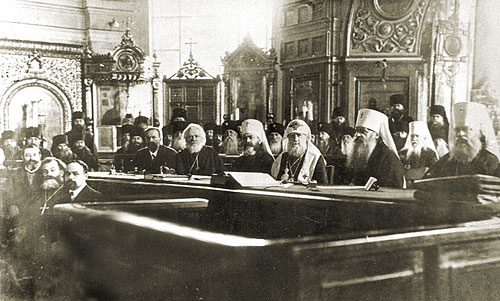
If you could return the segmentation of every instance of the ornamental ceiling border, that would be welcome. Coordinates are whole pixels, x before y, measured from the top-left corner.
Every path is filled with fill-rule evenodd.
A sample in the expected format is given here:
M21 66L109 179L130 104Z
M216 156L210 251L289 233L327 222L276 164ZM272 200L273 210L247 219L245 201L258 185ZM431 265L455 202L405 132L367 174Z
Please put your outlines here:
M43 56L46 57L53 57L75 59L81 59L83 50L83 45L57 43L53 43L37 41L30 41L6 39L0 39L0 53L20 55L29 55L35 51L35 50Z
M389 0L356 0L351 11L348 32L347 56L386 56L390 55L399 56L418 56L420 52L421 35L427 10L432 0L401 0L397 1Z

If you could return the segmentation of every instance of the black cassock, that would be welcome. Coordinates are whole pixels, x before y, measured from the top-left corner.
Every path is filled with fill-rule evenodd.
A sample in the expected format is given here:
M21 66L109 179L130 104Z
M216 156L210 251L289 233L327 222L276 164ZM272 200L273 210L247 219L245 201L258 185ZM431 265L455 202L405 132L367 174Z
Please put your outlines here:
M373 151L368 161L367 167L364 171L355 173L351 170L347 170L346 184L365 185L370 177L374 177L378 180L378 184L382 187L395 187L402 188L403 186L404 169L402 164L396 154L392 151L381 141L379 141Z
M199 153L191 153L186 149L182 150L181 152L177 153L175 163L175 169L177 174L184 175L192 174L197 175L209 175L222 173L224 170L224 165L222 160L217 153L212 147L207 146L203 146Z
M255 155L249 156L241 156L236 159L233 168L235 171L250 172L259 172L271 174L271 167L274 161L274 157L267 152L260 149Z
M474 159L469 164L460 163L455 160L451 159L449 153L442 157L426 174L423 178L428 178L463 175L482 174L487 175L498 176L498 168L499 162L497 157L486 149L482 149Z

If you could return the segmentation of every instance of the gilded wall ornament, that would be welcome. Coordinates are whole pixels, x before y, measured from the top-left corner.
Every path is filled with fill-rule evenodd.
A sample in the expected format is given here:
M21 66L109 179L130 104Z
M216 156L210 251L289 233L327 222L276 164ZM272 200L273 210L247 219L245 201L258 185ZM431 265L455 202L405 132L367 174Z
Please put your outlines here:
M357 7L353 10L351 30L351 41L350 54L361 54L365 55L366 53L383 54L391 53L400 54L417 54L421 28L425 13L428 5L428 1L423 1L403 0L399 1L379 0L359 0Z

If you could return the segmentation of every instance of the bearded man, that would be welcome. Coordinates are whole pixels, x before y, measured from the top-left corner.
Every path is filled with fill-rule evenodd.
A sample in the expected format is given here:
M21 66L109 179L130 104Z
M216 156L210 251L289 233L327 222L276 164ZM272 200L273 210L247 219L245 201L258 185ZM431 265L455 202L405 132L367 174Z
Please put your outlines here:
M62 134L63 135L57 135L53 137L51 151L55 157L61 160L66 163L71 161L77 159L77 157L72 151L68 145L69 145L68 137L66 135Z
M267 134L267 136L270 148L272 153L275 158L282 152L282 141L284 133L284 129L285 130L283 125L278 123L272 123L268 125Z
M145 133L145 142L146 146L136 152L136 156L134 162L134 166L139 170L143 170L147 173L152 174L157 174L161 173L164 167L173 168L175 163L175 156L176 152L174 149L165 146L161 144L160 130L157 128L148 128Z
M365 185L370 177L375 177L378 181L379 185L385 187L397 187L402 188L404 181L404 170L397 154L397 150L389 130L388 122L388 118L384 113L369 109L359 109L356 125L356 132L354 140L348 139L347 145L346 180L344 184L361 185Z
M263 125L260 121L253 119L248 119L242 122L241 129L243 152L241 156L236 159L233 165L235 171L255 172L270 173L274 159L266 137Z
M240 143L238 135L238 125L236 121L229 121L225 127L223 124L224 130L224 138L221 153L228 155L239 155L240 153Z
M15 229L17 226L17 215L19 214L19 210L25 208L38 190L42 182L42 176L40 172L38 172L41 164L41 157L40 150L34 146L27 146L22 150L23 160L23 167L13 171L9 175L6 182L4 192L2 197L3 209L5 219L4 227L5 233L2 233L7 240L13 239L15 235Z
M52 154L49 149L44 149L43 146L43 141L40 129L39 127L29 127L25 129L26 145L27 146L34 146L40 149L40 151L42 155L42 159L48 157L52 156ZM22 158L22 152L20 157Z
M436 149L440 158L449 152L448 137L449 139L449 123L447 117L446 112L444 107L440 105L433 105L430 109L429 116L430 114L430 119L428 123L429 130L435 145Z
M91 151L86 145L84 139L84 135L80 134L79 135L78 137L73 137L74 141L72 145L71 150L77 157L79 159L85 162L91 171L95 171L98 170L98 163L97 158L94 157ZM66 164L70 161L65 161Z
M456 103L453 107L453 117L450 129L450 153L442 157L428 172L425 176L425 178L465 175L480 174L497 176L497 171L499 163L499 156L498 146L491 122L486 107L482 104L470 102Z
M20 150L19 146L17 144L15 137L15 132L13 131L8 130L3 132L2 133L0 141L1 143L0 147L3 149L5 160L14 160L18 159L18 155Z
M421 179L425 172L438 161L438 156L426 123L422 121L414 121L409 124L409 134L404 147L399 153L400 159L404 166L406 179L411 180Z
M183 150L186 146L186 142L183 133L186 128L188 124L186 121L181 120L177 120L172 122L172 124L173 136L171 145L173 149L177 152L179 152Z
M224 165L222 160L213 148L205 145L206 141L206 136L204 130L200 125L192 123L188 125L183 134L186 141L186 148L178 153L177 152L175 167L177 174L186 175L206 175L221 174L224 170Z
M271 175L276 179L288 182L293 182L308 183L314 180L319 184L327 184L328 182L326 171L326 162L321 153L311 141L311 130L305 121L298 119L294 119L288 125L285 131L284 143L286 151L280 154L272 165Z
M90 130L86 128L86 124L84 116L81 111L75 111L72 115L72 129L64 134L68 137L69 145L73 145L77 138L82 136L86 146L90 149L93 156L98 160L98 155L96 146L94 141L94 137Z
M215 130L217 126L214 122L206 122L203 127L205 131L206 137L206 146L211 146L213 147L215 139Z
M134 168L133 162L135 157L136 152L144 146L143 143L144 132L142 128L136 127L132 125L122 125L122 131L127 132L129 137L128 142L124 143L122 140L122 146L115 154L114 159L114 163L116 170L126 172L133 170Z

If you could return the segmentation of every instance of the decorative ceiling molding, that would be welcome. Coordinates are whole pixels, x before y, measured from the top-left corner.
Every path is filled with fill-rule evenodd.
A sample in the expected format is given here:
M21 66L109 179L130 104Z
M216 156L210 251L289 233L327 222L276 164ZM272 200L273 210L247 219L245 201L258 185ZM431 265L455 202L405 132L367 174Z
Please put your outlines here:
M70 58L81 57L83 49L82 45L67 44L59 43L52 43L37 41L14 40L12 39L0 39L0 53L20 55L31 55L35 49L41 56L47 57L53 57Z
M368 55L379 56L386 56L390 55L399 56L419 55L419 48L423 23L427 9L431 0L402 0L398 1L386 0L356 0L353 6L350 18L348 49L348 56L364 56Z

